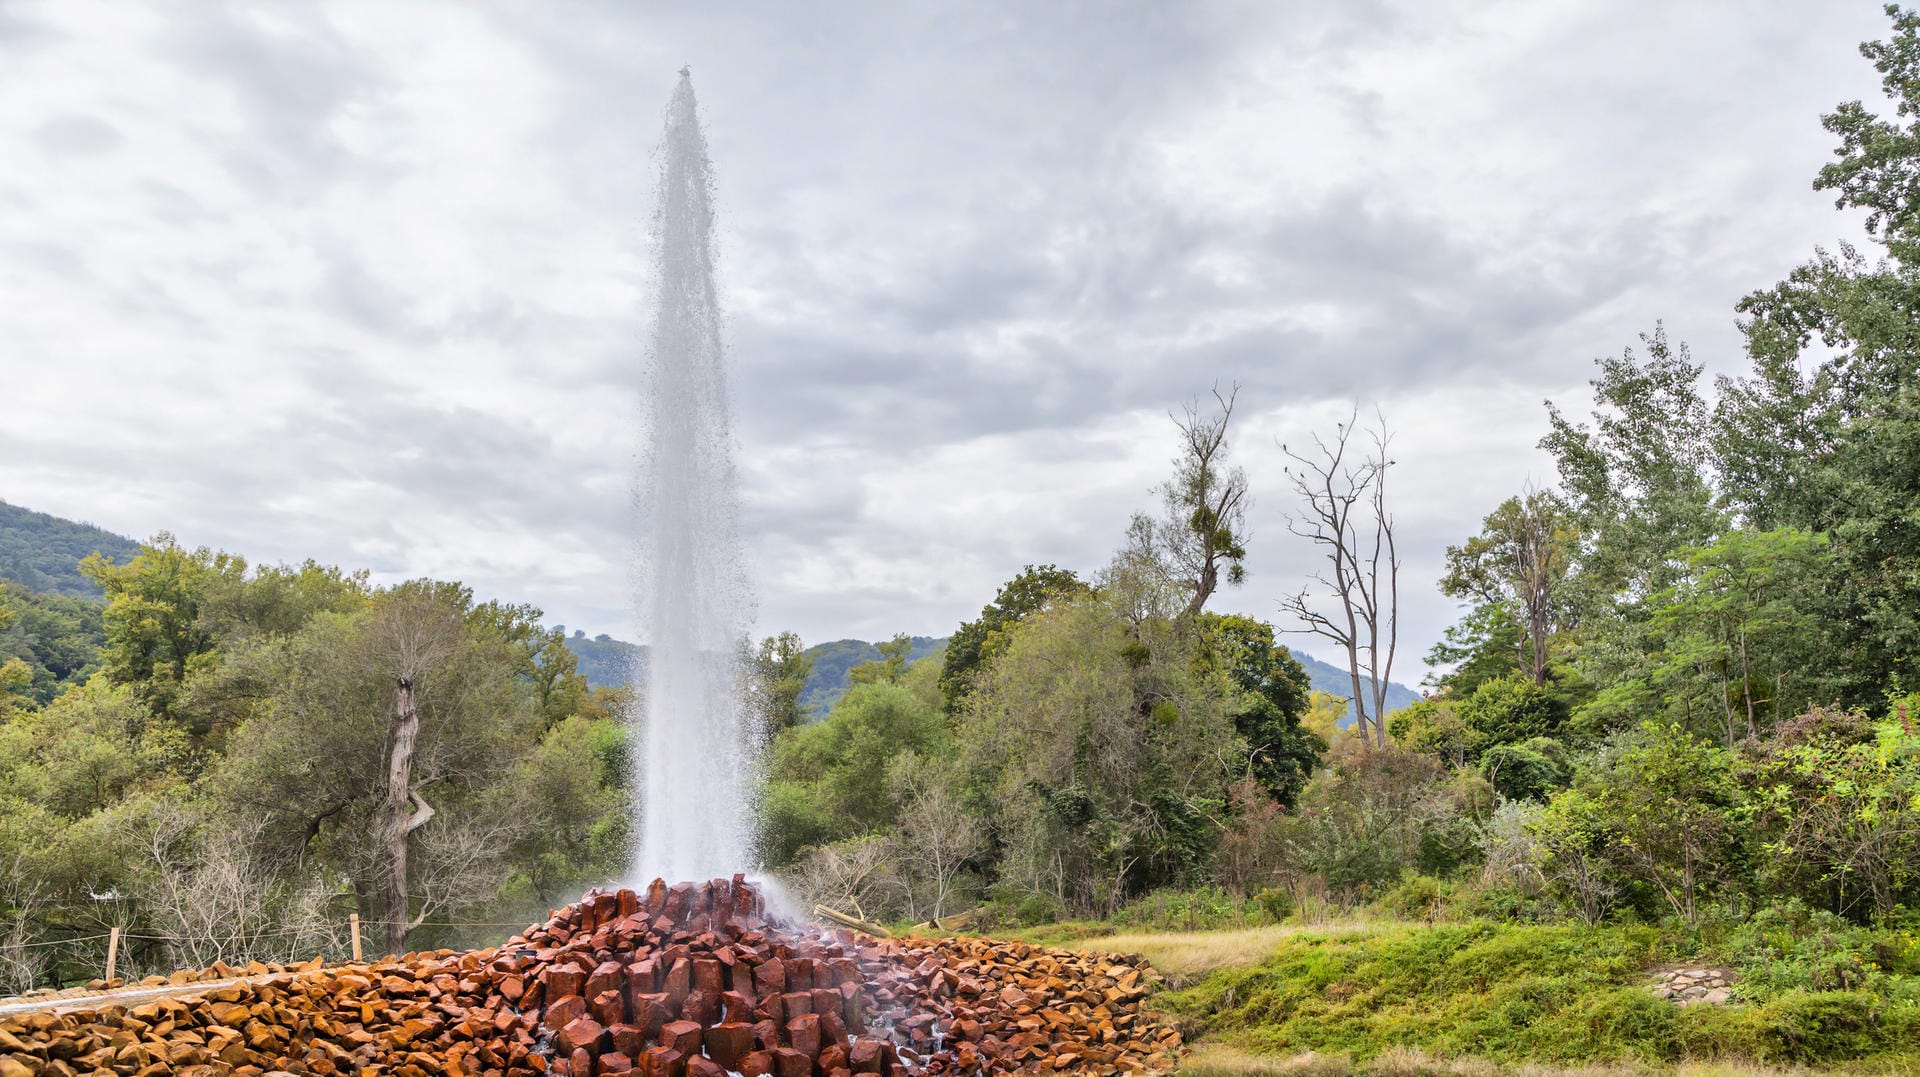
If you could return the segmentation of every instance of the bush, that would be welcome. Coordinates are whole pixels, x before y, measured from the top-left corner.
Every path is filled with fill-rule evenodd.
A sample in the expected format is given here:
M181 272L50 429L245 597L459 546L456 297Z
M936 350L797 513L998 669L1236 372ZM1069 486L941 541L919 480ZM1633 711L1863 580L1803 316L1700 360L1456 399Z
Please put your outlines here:
M1764 1004L1753 1016L1752 1034L1758 1057L1770 1062L1821 1063L1856 1059L1898 1047L1912 1048L1920 1031L1912 1006L1888 1006L1884 1000L1865 991L1791 992Z
M1253 896L1273 923L1280 923L1287 919L1294 911L1294 901L1290 892L1277 888L1265 888Z
M1443 887L1441 881L1429 875L1408 874L1396 885L1384 893L1375 903L1376 908L1387 915L1406 920L1428 920L1436 917L1443 903Z
M1241 899L1218 887L1203 887L1192 890L1159 890L1143 896L1117 911L1111 919L1116 926L1164 931L1185 931L1226 929L1283 917L1271 917L1263 899ZM1291 898L1282 891L1263 891L1287 902L1287 910L1291 911Z
M1759 1003L1794 993L1863 990L1885 997L1920 1003L1920 934L1901 928L1876 929L1858 926L1833 913L1792 902L1763 909L1731 932L1724 949L1741 974L1736 989L1742 997Z
M1501 796L1509 800L1545 800L1550 793L1567 785L1572 772L1560 742L1540 736L1519 744L1504 744L1491 747L1481 755L1480 770Z

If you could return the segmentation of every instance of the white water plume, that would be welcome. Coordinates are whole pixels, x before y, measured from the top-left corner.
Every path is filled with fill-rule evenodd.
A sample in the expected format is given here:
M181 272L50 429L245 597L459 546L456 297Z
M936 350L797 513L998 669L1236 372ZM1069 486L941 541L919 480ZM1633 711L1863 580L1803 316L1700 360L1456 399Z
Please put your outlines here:
M752 603L740 543L720 311L715 288L711 170L689 74L685 69L668 107L655 226L657 292L644 395L644 439L636 492L639 540L637 609L650 650L635 760L641 815L632 878L639 883L656 876L672 881L725 877L752 866L751 800L759 750L746 698L744 647Z

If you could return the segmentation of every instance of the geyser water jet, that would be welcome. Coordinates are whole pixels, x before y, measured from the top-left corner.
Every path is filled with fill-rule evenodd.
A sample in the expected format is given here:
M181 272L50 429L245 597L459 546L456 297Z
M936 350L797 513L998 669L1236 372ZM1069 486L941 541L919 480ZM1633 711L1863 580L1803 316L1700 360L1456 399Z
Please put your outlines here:
M751 603L739 539L723 343L714 274L711 168L689 72L684 69L667 111L655 229L655 303L644 394L644 436L636 491L639 543L637 609L650 650L635 756L641 815L631 880L728 877L752 864L750 805L758 751L746 701L744 653Z

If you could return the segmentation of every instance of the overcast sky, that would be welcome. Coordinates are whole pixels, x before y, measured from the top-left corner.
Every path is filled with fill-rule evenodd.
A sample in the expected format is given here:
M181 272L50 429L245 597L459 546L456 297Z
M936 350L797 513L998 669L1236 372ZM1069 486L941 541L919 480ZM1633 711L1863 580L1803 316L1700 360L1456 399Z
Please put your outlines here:
M539 604L551 622L630 638L629 489L648 291L647 228L663 109L681 65L691 64L715 166L743 504L762 632L793 628L809 640L948 632L1029 561L1097 570L1168 471L1176 434L1167 412L1217 383L1243 386L1233 451L1252 477L1249 579L1213 605L1270 619L1312 566L1284 529L1291 498L1276 445L1377 403L1397 433L1392 499L1402 532L1404 681L1457 610L1433 589L1444 551L1505 496L1554 476L1537 448L1549 396L1583 414L1591 366L1661 320L1716 372L1741 366L1733 303L1859 227L1809 184L1834 144L1817 117L1843 99L1879 97L1857 43L1887 33L1877 3L1296 3L236 4L0 3L0 498L142 538L161 530L263 561L318 559L395 578L458 577L486 596Z

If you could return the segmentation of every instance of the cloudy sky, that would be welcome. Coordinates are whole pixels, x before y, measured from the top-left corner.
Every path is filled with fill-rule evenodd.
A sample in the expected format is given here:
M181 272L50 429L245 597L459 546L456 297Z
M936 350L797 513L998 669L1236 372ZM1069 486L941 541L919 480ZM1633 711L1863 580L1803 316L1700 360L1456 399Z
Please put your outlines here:
M1733 302L1859 226L1809 184L1832 145L1819 113L1878 88L1856 44L1886 31L1876 3L1665 2L540 4L110 4L0 0L0 498L142 538L160 530L266 561L318 558L393 579L432 574L545 608L551 622L629 637L629 487L649 281L647 247L658 137L677 68L691 64L715 163L743 501L763 632L791 627L809 640L948 632L1029 561L1097 570L1169 468L1175 433L1167 411L1217 383L1242 385L1234 451L1253 483L1249 582L1214 605L1271 619L1312 566L1284 529L1291 499L1276 443L1327 428L1356 401L1381 408L1397 433L1393 497L1405 552L1403 681L1456 610L1433 589L1443 552L1506 495L1553 476L1536 448L1549 396L1582 411L1591 363L1661 320L1716 372L1740 366Z

